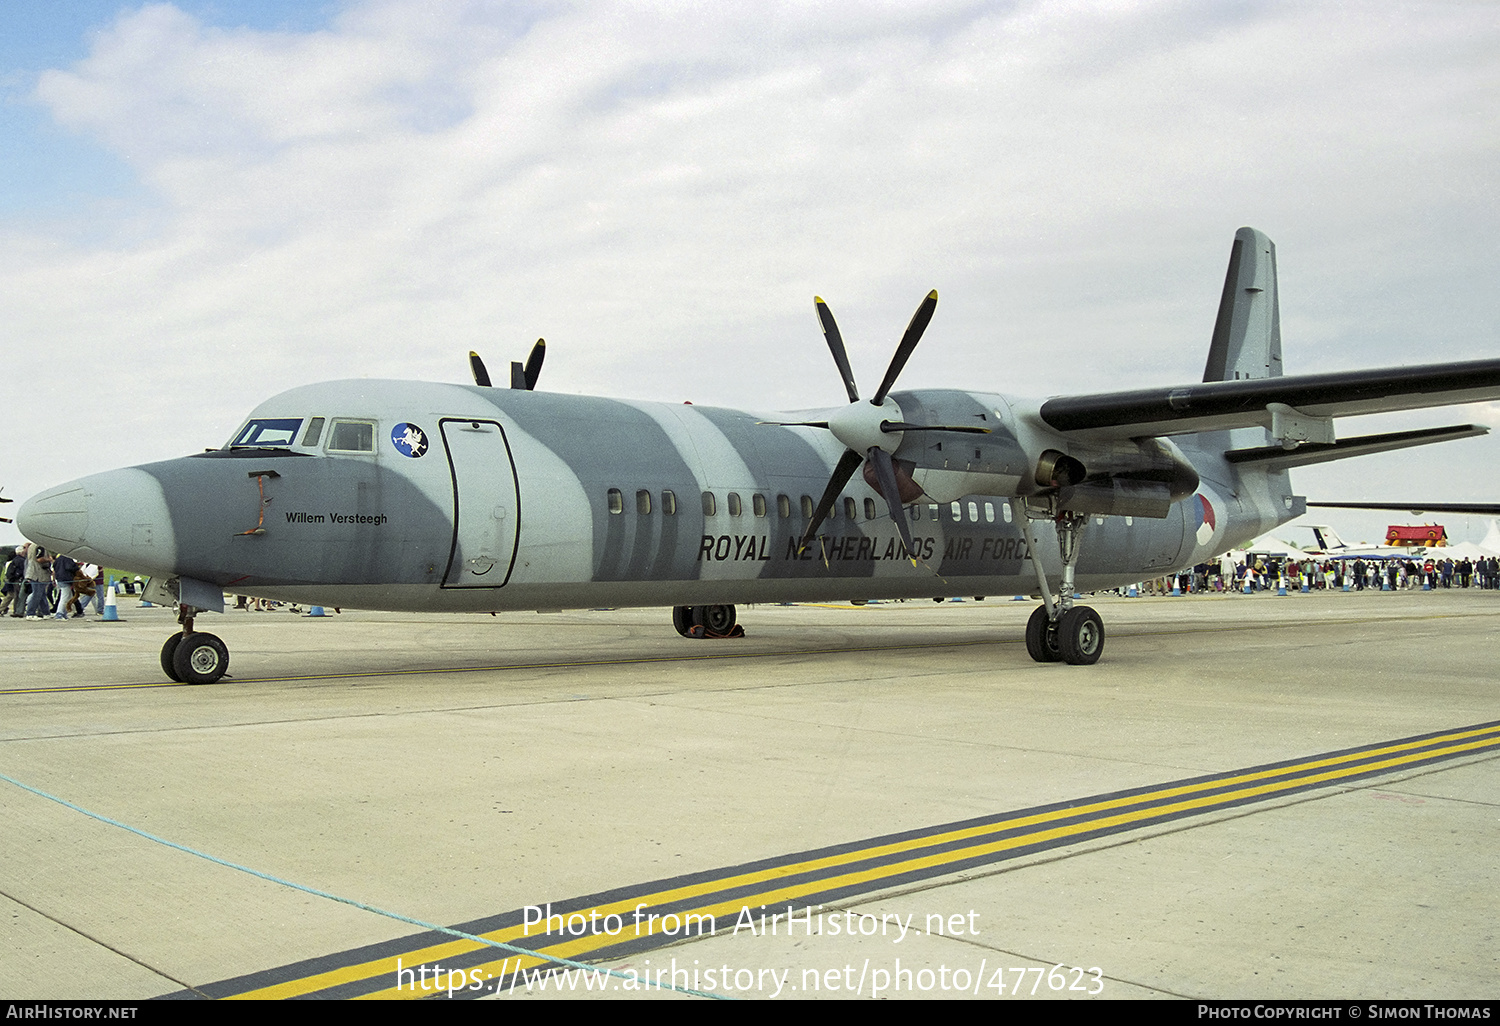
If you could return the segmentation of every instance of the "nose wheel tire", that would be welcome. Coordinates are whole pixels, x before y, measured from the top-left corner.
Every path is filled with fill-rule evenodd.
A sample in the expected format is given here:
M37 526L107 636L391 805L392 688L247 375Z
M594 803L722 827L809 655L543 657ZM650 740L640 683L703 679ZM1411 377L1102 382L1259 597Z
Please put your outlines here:
M1027 651L1033 660L1042 663L1058 662L1061 658L1057 629L1048 616L1046 606L1040 606L1035 609L1028 622L1025 635Z
M1072 665L1091 665L1097 662L1103 651L1105 636L1102 620L1092 608L1085 606L1075 606L1064 613L1058 622L1056 631L1060 653L1063 660Z
M190 684L212 684L222 678L227 670L229 659L227 647L217 636L203 632L195 632L184 637L178 634L179 640L172 658L175 680Z

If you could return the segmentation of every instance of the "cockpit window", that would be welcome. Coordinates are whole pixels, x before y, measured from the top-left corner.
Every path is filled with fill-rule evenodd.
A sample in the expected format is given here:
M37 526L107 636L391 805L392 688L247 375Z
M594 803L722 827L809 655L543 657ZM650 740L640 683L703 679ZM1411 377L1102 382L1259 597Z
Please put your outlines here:
M258 419L249 421L230 444L230 448L243 447L267 448L272 447L286 447L292 445L302 421L299 417L295 419Z
M325 421L324 417L313 417L310 422L301 444L305 447L312 447L318 444Z
M327 449L331 451L356 452L370 453L374 451L374 424L367 421L353 421L337 420L330 426Z

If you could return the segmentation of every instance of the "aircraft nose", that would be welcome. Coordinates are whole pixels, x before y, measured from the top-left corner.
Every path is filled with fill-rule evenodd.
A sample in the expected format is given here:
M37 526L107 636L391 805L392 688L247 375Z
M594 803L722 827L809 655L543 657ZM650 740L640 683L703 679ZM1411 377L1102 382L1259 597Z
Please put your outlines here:
M69 547L83 543L88 521L87 498L79 480L43 491L24 502L17 513L17 526L25 537L49 550L68 551Z
M149 474L133 468L94 475L45 490L22 503L15 519L22 535L51 551L61 552L112 567L139 572L170 572L175 556L171 521L160 485Z

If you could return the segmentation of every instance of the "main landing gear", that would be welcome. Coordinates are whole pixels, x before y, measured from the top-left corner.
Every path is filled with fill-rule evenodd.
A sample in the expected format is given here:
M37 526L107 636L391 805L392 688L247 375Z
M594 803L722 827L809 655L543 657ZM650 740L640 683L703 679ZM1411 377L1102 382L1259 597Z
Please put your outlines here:
M165 673L174 681L190 684L212 684L221 679L227 671L229 660L227 646L215 635L205 632L196 632L193 628L195 609L189 606L180 606L178 619L183 626L182 632L169 636L161 649L161 665Z
M744 637L744 630L736 625L736 611L734 605L709 605L705 606L681 606L673 608L673 625L681 636L695 639Z
M1035 558L1036 548L1024 500L1016 500L1017 512L1031 554L1045 604L1034 611L1028 622L1025 635L1028 654L1037 662L1065 662L1072 665L1093 665L1103 652L1105 634L1101 618L1091 607L1073 604L1075 570L1081 546L1081 535L1087 523L1087 515L1065 511L1054 514L1063 566L1057 596L1053 596L1040 561Z

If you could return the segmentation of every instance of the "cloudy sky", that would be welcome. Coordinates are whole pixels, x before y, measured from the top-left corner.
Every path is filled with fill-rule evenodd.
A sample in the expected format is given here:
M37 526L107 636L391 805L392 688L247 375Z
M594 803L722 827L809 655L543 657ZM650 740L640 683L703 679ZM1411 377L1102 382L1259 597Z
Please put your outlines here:
M927 289L940 289L940 309L900 385L973 387L1033 397L1200 380L1234 230L1252 224L1277 241L1286 368L1293 373L1500 356L1500 19L1490 3L909 2L719 3L182 0L175 4L16 1L0 8L0 326L8 431L0 483L16 499L75 476L218 446L261 399L306 381L360 376L466 381L471 347L500 372L541 335L550 343L544 389L777 409L835 404L843 394L811 307L816 292L837 312L860 382L878 382L898 335ZM1315 498L1500 500L1499 436L1294 472L1297 489ZM1476 421L1500 427L1500 405L1343 422L1342 433ZM1324 514L1350 538L1381 535L1386 515ZM1477 539L1485 524L1449 516L1451 534Z

